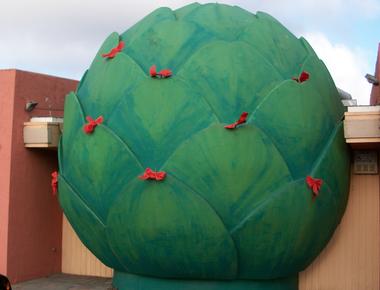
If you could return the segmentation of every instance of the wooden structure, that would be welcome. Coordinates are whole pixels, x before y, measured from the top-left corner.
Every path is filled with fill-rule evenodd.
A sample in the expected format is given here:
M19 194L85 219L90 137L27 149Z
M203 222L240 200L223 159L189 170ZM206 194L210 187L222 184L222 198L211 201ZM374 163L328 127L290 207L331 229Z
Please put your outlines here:
M354 148L359 147L376 147L376 144L380 142L380 106L364 106L362 107L349 107L347 112L345 113L344 128L345 137L347 142L348 143L354 146Z
M29 122L24 122L24 129L23 134L25 147L30 148L52 148L57 149L61 133L63 123L61 122L52 122L54 121L46 122L33 121Z
M63 251L62 254L62 272L68 274L84 275L89 276L108 277L112 277L114 271L104 265L84 246L75 233L67 220L64 215L63 219L62 240Z

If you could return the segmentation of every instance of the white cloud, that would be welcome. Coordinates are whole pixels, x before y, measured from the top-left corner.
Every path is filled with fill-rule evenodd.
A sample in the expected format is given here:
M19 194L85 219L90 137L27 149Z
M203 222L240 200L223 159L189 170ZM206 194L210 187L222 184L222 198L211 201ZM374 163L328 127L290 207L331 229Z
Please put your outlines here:
M353 11L358 12L364 16L369 17L375 17L380 15L380 1L376 0L350 0L352 1L348 1L348 4L352 6L350 7ZM341 0L343 1L343 6L345 3L345 1Z
M236 1L222 1L225 2L233 2L236 4L244 6L254 11L259 10L263 10L290 16L292 15L304 18L306 17L319 18L321 23L327 17L335 17L353 12L359 16L372 17L380 14L380 1L376 0L310 0L294 2L293 1L275 0L268 1L256 0L238 0Z
M43 0L14 0L5 2L0 11L0 68L17 68L74 78L80 78L84 71L90 64L97 50L105 38L113 31L122 32L155 9L162 6L168 6L175 9L192 2L191 0L159 0L155 1L145 0L134 1L114 0L103 1L97 0L57 0L53 1ZM241 6L253 12L260 10L266 11L279 19L287 27L297 35L304 35L308 30L321 31L328 26L328 31L346 31L345 26L348 21L347 13L352 13L354 18L380 14L380 0L319 0L295 1L273 0L268 1L256 0L224 0L217 2ZM314 33L307 36L322 58L324 58L338 85L356 95L365 95L364 84L362 92L352 86L348 87L341 80L349 79L346 84L363 82L362 74L367 70L371 72L374 68L368 68L366 62L357 51L341 45L335 45L322 36ZM341 75L345 71L352 71L351 75ZM199 3L211 2L203 0ZM342 17L346 17L345 21L341 21ZM323 55L329 50L329 55Z
M351 94L353 98L358 100L358 104L363 104L361 105L369 104L369 99L371 87L364 77L365 74L374 70L370 66L368 61L362 52L358 49L351 49L341 44L334 44L324 35L320 32L315 33L306 33L305 37L315 50L321 60L323 60L330 72L335 82L336 86L346 91Z
M158 7L167 6L175 8L180 7L193 1L159 0L155 1L143 0L136 1L110 0L106 2L97 0L58 0L54 1L42 0L13 0L6 3L0 10L0 68L15 68L79 79L91 62L101 44L108 35L114 31L121 33ZM203 3L208 1L199 1Z
M346 35L346 39L350 37L346 32L353 29L353 24L360 21L370 20L376 18L380 18L380 0L313 0L297 1L275 0L233 0L228 2L235 5L239 5L253 12L262 11L269 13L280 21L291 31L296 34L303 34L311 30L325 31L332 35Z

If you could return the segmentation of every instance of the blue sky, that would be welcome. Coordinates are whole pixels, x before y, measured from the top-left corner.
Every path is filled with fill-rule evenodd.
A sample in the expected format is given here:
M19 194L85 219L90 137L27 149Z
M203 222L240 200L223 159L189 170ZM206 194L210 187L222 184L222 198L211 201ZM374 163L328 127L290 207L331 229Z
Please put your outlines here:
M145 0L109 0L105 1L95 0L13 0L4 2L0 11L0 68L15 68L79 79L90 63L105 37L113 31L122 32L156 8L163 6L178 8L194 1L168 0L149 1ZM371 87L364 78L364 74L374 72L378 46L380 39L380 0L309 0L299 1L277 0L226 0L217 2L240 6L252 12L264 11L275 17L297 36L304 36L311 44L319 56L327 65L337 86L349 92L362 104L367 104ZM198 1L204 4L208 1Z

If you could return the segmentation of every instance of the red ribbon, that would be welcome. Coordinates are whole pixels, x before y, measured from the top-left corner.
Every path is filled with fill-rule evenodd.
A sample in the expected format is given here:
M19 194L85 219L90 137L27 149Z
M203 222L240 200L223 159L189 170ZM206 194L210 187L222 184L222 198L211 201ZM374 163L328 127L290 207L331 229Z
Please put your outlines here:
M92 134L96 126L102 123L104 119L103 116L99 116L96 120L94 120L89 116L87 116L86 119L88 122L88 123L84 125L83 129L86 134Z
M149 72L151 77L154 78L158 77L161 78L167 78L172 76L172 71L169 69L164 69L158 72L157 71L156 65L152 65L154 66L151 66Z
M111 59L115 57L119 52L121 52L125 45L126 44L122 41L119 41L118 45L116 47L112 48L110 52L103 54L102 55L103 58L106 58Z
M55 195L56 195L56 194L58 190L58 173L59 172L55 171L51 173L52 181L51 179L52 194Z
M150 168L146 168L146 169L143 175L139 176L140 179L144 180L148 180L148 179L160 181L164 180L166 176L166 172L160 171L162 172L158 171L159 172L154 171Z
M292 79L299 83L302 83L308 80L310 76L308 72L304 71L299 75L299 77L298 78L294 77Z
M317 197L319 194L320 189L323 183L323 181L322 179L312 178L311 176L307 176L306 178L306 182L309 188L312 189L313 194L313 198Z
M243 112L240 116L240 118L235 122L231 124L224 126L224 128L229 129L234 129L239 125L245 123L247 120L248 113L247 112Z

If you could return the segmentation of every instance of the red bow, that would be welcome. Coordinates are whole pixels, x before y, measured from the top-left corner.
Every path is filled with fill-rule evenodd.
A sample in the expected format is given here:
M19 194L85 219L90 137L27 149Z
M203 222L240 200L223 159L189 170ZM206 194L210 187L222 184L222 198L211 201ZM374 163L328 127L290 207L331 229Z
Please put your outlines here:
M310 75L309 74L308 72L304 71L303 71L298 78L294 77L292 79L299 83L301 83L308 80Z
M55 171L51 173L51 177L52 177L51 183L52 191L53 195L56 195L58 188L58 173L59 172Z
M311 176L307 176L306 178L306 182L309 188L312 189L314 198L318 196L319 194L320 189L323 183L323 181L322 179L312 178Z
M159 181L164 180L166 176L166 172L160 171L162 172L158 172L154 171L150 168L146 168L146 169L143 175L139 176L140 179L145 180L151 179Z
M102 123L104 119L103 116L99 116L96 120L94 120L89 116L87 116L86 119L89 123L84 125L83 129L86 134L92 134L96 126Z
M125 45L123 41L119 41L118 45L116 47L112 48L110 52L108 53L102 54L102 57L105 58L111 59L115 57L119 52L121 52Z
M157 72L156 67L156 65L154 65L150 67L150 76L153 78L159 77L162 78L167 78L171 76L172 76L172 71L169 69L164 69L159 72Z
M224 128L229 129L235 129L237 126L238 125L245 123L247 120L248 113L247 112L243 112L240 117L237 121L231 124L224 126Z

